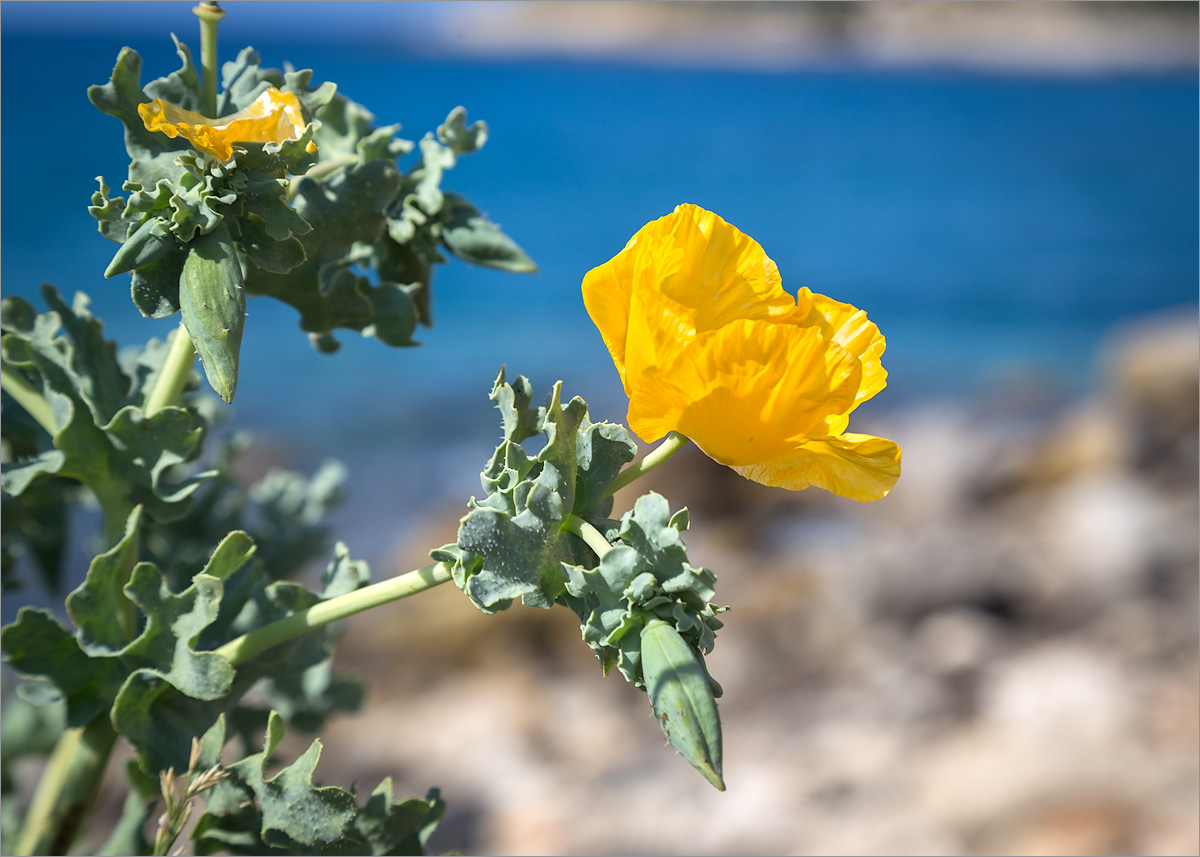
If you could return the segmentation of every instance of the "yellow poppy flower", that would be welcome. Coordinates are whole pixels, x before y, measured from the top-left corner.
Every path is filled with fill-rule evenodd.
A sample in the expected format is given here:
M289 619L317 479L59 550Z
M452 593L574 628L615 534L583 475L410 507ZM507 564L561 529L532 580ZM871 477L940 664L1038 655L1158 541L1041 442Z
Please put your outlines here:
M231 159L233 143L278 143L301 138L306 126L296 95L270 87L246 108L236 113L217 119L210 119L198 113L181 108L158 99L138 105L138 111L147 130L163 133L172 138L183 136L196 150L209 153L223 161ZM315 152L317 147L310 142L306 151Z
M633 432L649 443L675 430L691 439L711 458L762 484L798 490L814 485L859 501L879 499L889 492L900 474L900 448L890 440L846 432L851 411L885 386L887 374L880 361L886 341L863 311L802 288L795 299L783 289L777 267L758 243L713 213L689 204L643 227L614 258L587 273L582 285L585 304L613 359L629 399L628 423Z

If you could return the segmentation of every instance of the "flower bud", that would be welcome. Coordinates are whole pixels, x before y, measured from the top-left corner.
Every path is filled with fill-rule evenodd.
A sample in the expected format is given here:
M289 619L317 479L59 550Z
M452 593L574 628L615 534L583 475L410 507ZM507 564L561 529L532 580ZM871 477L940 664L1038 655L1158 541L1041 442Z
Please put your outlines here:
M245 295L241 265L227 227L222 223L209 233L200 236L191 242L180 280L180 306L183 322L202 361L209 384L227 403L232 401L237 386L238 362L245 315Z
M725 790L722 774L722 740L719 716L707 673L697 652L684 640L673 626L659 619L651 619L641 631L641 662L643 677L656 720L670 744L715 787L721 791Z
M175 240L170 234L164 222L156 217L151 217L130 234L114 255L103 276L109 278L142 267L160 259L175 246Z

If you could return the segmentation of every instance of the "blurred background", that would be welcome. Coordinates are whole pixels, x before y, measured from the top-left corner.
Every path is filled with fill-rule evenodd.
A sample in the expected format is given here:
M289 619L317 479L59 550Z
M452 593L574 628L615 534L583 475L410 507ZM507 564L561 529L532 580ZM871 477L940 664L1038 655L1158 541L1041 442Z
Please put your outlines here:
M732 606L709 667L722 684L727 794L717 794L664 744L641 693L601 675L570 613L519 608L487 618L448 588L350 622L338 663L369 681L363 714L332 723L320 771L328 782L370 789L387 774L413 793L440 784L451 808L433 847L477 853L1175 854L1199 852L1197 611L1198 168L1197 5L1186 3L264 3L226 2L221 59L250 43L270 66L306 67L417 140L460 103L492 130L484 151L463 160L443 183L488 212L542 267L525 278L449 263L434 276L434 326L420 348L400 351L348 334L335 357L313 352L288 306L251 301L232 428L254 430L258 441L241 463L248 479L275 465L310 472L331 456L350 467L335 533L382 578L425 563L425 550L448 541L500 432L487 395L498 367L588 399L594 419L624 420L625 403L614 369L578 295L583 273L617 253L638 227L688 201L712 209L762 243L793 293L802 285L866 309L887 337L888 388L856 413L852 430L892 437L904 448L904 474L892 495L874 505L761 487L686 451L643 482L692 512L691 559L717 571L719 600ZM126 344L166 335L176 322L140 319L123 278L100 277L112 251L86 210L98 174L118 186L127 168L119 125L86 102L87 86L105 82L123 44L142 54L146 80L177 68L170 32L199 45L191 3L5 3L1 12L2 291L38 302L39 283L88 291L109 335Z

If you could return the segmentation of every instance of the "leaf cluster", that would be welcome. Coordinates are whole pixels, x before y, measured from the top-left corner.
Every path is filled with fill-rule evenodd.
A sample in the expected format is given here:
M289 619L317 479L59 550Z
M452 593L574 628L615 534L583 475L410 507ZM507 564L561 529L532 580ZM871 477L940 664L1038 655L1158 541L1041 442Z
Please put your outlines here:
M330 714L357 709L363 696L359 681L333 673L331 659L338 629L323 627L236 664L219 652L223 643L367 584L370 571L339 543L315 590L286 579L329 548L323 517L338 498L344 470L331 462L309 478L277 471L245 488L228 475L233 459L248 441L236 435L205 462L200 455L211 397L193 393L183 407L167 407L148 419L142 411L160 364L162 345L119 355L81 294L70 307L48 286L43 293L52 310L39 315L19 297L3 301L4 371L47 401L50 425L42 425L5 397L3 428L5 524L20 527L24 541L5 542L5 583L16 585L12 571L22 551L35 561L50 584L62 580L61 557L69 510L81 490L96 495L110 524L119 523L111 547L91 561L85 580L65 598L69 626L47 610L24 607L0 635L8 665L25 680L5 715L6 739L20 731L28 750L45 750L45 734L106 718L137 753L129 772L134 789L111 843L117 854L143 849L140 830L156 794L159 771L187 769L191 738L218 728L224 743L226 724L253 764L234 763L224 793L244 789L225 816L210 807L205 835L210 846L246 853L419 853L440 809L437 799L393 801L386 782L360 809L352 793L313 786L311 776L319 747L304 756L292 775L264 779L260 772L277 741L261 754L250 749L263 728L281 734L282 721L315 732ZM283 815L286 802L307 802L309 825L266 819ZM55 511L40 528L22 529L50 509ZM283 799L272 784L287 784Z
M157 97L188 110L204 113L204 89L187 46L175 40L182 67L166 77L140 86L141 58L128 47L120 52L109 83L89 88L88 97L98 109L119 119L125 125L125 145L131 160L128 177L121 187L129 197L109 197L109 188L101 177L89 211L98 220L101 235L121 244L106 272L106 277L132 271L132 297L142 314L157 318L171 315L179 309L179 280L191 241L225 223L250 265L285 272L305 259L298 237L312 228L286 204L287 176L306 173L317 159L306 151L317 126L311 120L300 139L279 143L243 144L228 162L190 149L186 140L147 130L138 112L138 106ZM248 48L234 62L224 64L219 117L246 108L271 85L296 95L306 116L310 118L335 95L332 82L310 89L311 70L282 74L258 69L258 55Z
M562 562L586 562L590 552L582 541L562 529L569 514L605 521L613 501L605 498L606 489L623 465L632 460L637 449L625 428L613 423L591 423L585 402L577 396L565 405L561 404L561 382L556 385L546 406L532 406L532 386L523 376L508 385L502 368L489 396L500 411L505 435L480 478L487 496L469 501L470 513L461 521L456 544L432 552L433 559L451 563L455 581L477 607L489 613L508 608L517 597L527 605L549 608L566 592L567 577ZM539 435L545 436L545 445L531 456L522 444Z
M623 425L589 420L586 403L577 397L563 406L559 381L545 406L534 407L531 384L523 376L508 384L502 368L490 394L501 414L504 436L480 478L487 496L469 501L470 512L461 520L456 543L432 552L433 559L451 564L455 581L477 607L488 613L508 608L518 597L527 605L549 608L557 603L569 607L580 617L583 640L596 651L606 675L614 665L635 686L645 686L640 665L641 629L655 618L669 623L698 654L711 651L723 608L713 605L715 574L689 565L681 536L689 523L686 508L671 516L665 500L653 492L643 497L618 521L607 518L613 508L609 489L622 467L636 456L636 445ZM593 525L613 546L601 557L567 529L569 515ZM523 444L540 435L546 442L533 456Z
M671 516L666 499L654 492L637 499L634 508L623 515L614 535L617 543L592 569L579 565L566 566L568 603L581 618L583 639L596 652L606 675L614 665L628 681L639 687L646 686L642 668L642 630L653 618L667 622L696 651L707 655L715 644L715 632L723 626L717 615L727 609L713 604L715 576L710 570L689 565L681 534L689 526L686 507ZM709 678L717 697L721 688Z
M202 113L203 91L188 48L175 40L182 68L141 87L139 54L126 47L119 56L109 83L88 90L93 104L125 124L125 144L131 160L123 197L113 196L102 178L89 208L105 237L121 244L105 276L132 271L132 299L144 316L166 317L180 309L179 280L191 241L225 223L241 256L247 293L275 297L298 310L300 326L320 351L336 351L335 329L351 329L393 346L412 346L418 324L430 325L432 267L446 261L442 249L468 262L514 272L535 272L536 266L519 246L463 196L441 189L442 177L462 156L480 149L488 137L485 123L467 124L465 109L457 107L436 131L418 142L419 159L406 169L397 162L415 146L397 135L400 125L375 127L373 114L326 83L312 89L310 70L284 72L260 67L260 56L249 47L223 66L218 118L245 108L270 86L295 94L309 123L300 139L266 144L241 143L227 162L189 149L185 140L146 130L136 107L155 98ZM317 144L316 155L306 152L309 142Z
M113 509L122 524L128 509L140 504L157 521L177 520L187 512L193 493L213 472L189 470L180 466L197 460L209 422L198 407L169 407L147 417L143 408L157 379L165 346L155 339L142 351L118 355L115 344L103 338L101 322L90 314L88 297L79 292L71 306L49 285L41 292L51 311L39 315L29 303L18 297L6 298L0 306L0 346L5 370L20 378L49 404L49 425L43 427L26 418L10 419L16 409L6 408L4 427L4 466L0 484L10 497L18 497L33 489L30 502L15 513L26 520L47 508L46 531L32 529L24 539L44 567L54 567L59 553L50 545L63 526L66 480L87 485L106 508ZM6 499L6 512L17 507Z

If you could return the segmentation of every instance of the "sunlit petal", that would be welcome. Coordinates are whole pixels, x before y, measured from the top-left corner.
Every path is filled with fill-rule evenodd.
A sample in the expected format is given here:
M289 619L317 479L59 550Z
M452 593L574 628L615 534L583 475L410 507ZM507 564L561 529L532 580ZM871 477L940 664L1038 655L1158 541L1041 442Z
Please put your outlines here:
M859 434L846 434L841 436L805 442L791 457L748 466L734 466L735 471L748 479L767 485L793 490L816 486L848 498L864 502L880 499L889 493L900 475L901 452L900 447L890 440Z
M863 374L861 387L856 397L855 404L869 399L886 386L887 372L882 367L881 356L886 346L885 340L875 324L869 321L865 312L855 307L812 292L806 287L802 287L797 297L797 309L796 316L801 324L820 327L823 335L836 342L862 361Z
M654 222L647 236L671 262L655 268L661 280L658 290L690 310L697 330L712 330L735 320L778 317L791 312L796 301L783 289L777 267L757 242L716 215L691 204L679 205L673 214Z
M797 491L813 484L858 500L877 499L887 494L899 474L900 449L889 440L845 433L852 410L886 386L887 374L880 361L886 342L864 311L803 288L794 299L782 289L778 269L759 244L716 215L693 205L680 205L672 214L645 225L613 259L588 273L583 284L584 300L617 367L630 402L628 418L632 431L649 443L675 430L691 438L707 455L756 481Z
M634 256L632 251L639 239L635 234L621 252L607 262L589 271L584 278L582 288L585 306L591 319L598 329L618 371L627 395L631 394L625 378L626 346L627 330L629 326Z
M244 110L218 119L212 119L157 99L138 105L138 112L148 130L162 133L172 138L183 136L196 150L209 153L224 161L232 157L234 143L277 143L301 138L306 127L296 95L270 87ZM315 151L315 146L309 143L309 152Z
M849 408L859 384L859 363L837 344L823 338L817 329L745 320L728 324L719 330L699 332L689 346L678 348L664 364L648 368L634 385L629 414L630 427L638 436L663 435L664 418L676 424L668 426L688 436L712 458L726 464L745 465L781 457L813 434L824 434L824 421L830 410Z

